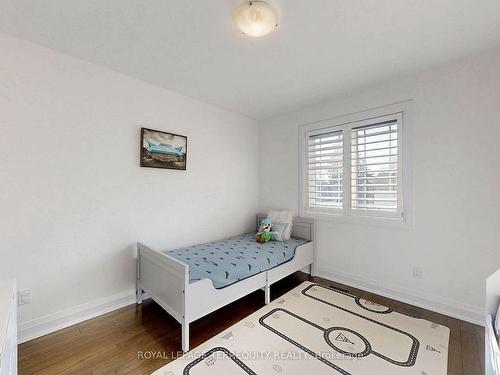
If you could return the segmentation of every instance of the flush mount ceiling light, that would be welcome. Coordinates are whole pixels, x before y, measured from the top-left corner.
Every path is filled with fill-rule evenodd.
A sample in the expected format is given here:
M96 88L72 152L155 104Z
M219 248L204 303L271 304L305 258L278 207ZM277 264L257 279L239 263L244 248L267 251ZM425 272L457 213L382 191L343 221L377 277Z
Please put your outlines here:
M252 1L247 3L242 4L236 8L233 14L233 20L242 33L254 37L260 37L268 34L274 30L278 25L278 18L276 13L270 5L262 1Z

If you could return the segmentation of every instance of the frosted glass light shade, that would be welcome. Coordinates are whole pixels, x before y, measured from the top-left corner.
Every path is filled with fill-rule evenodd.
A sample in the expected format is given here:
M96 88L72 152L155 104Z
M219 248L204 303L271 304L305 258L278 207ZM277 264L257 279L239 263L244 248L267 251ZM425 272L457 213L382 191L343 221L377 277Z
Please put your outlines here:
M268 34L278 26L278 20L277 15L270 5L261 1L250 1L252 2L242 4L236 8L233 14L233 20L242 33L254 37L260 37Z

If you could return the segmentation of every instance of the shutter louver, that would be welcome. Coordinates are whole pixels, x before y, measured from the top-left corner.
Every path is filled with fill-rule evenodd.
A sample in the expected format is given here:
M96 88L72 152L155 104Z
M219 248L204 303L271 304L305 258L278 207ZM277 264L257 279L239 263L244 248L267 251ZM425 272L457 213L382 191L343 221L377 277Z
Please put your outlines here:
M307 196L308 206L313 209L319 209L323 208L334 209L343 209L343 135L342 130L338 131L329 131L324 133L311 135L312 134L306 134L307 144L307 186Z
M398 182L400 177L398 136L399 126L397 118L360 127L353 127L351 133L351 210L384 211L390 213L398 213L399 202Z

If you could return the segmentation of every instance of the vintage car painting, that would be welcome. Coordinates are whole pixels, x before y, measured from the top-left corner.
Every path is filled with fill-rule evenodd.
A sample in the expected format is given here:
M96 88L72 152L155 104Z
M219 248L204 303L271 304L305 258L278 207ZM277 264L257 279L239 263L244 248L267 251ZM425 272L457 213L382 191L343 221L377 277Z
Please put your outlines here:
M175 134L150 129L142 128L141 131L141 166L145 167L186 170L187 141L187 137Z

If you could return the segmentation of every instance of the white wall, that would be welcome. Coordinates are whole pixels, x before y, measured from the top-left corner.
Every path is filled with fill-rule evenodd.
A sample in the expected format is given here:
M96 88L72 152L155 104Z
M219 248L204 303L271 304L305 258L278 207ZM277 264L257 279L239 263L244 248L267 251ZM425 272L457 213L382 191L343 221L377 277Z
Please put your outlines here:
M260 127L260 193L261 211L273 207L283 207L298 210L298 125L336 117L412 98L413 194L413 224L405 229L327 221L319 221L317 231L319 273L324 276L369 289L477 322L483 322L485 278L500 265L500 50L488 54L349 93L312 107L262 121ZM413 279L412 272L413 265L421 266L423 273L423 280Z
M109 308L115 307L117 301L130 302L135 280L134 242L141 240L154 246L169 248L215 239L253 228L257 208L258 180L258 125L252 120L193 100L58 53L0 34L0 199L0 279L17 277L19 289L32 288L33 302L19 308L20 327L25 336L40 333L40 329L67 324L67 318L106 303ZM139 130L141 126L175 132L188 136L187 171L139 168Z

